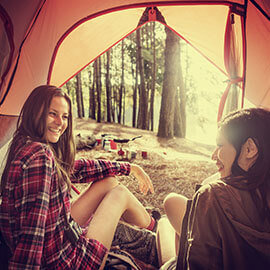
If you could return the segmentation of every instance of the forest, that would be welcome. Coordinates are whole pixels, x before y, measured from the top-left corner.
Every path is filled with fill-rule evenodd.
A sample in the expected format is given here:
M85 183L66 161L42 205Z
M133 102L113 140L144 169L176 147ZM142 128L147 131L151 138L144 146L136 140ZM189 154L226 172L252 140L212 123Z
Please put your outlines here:
M66 83L63 88L71 95L75 109L74 115L79 118L90 118L100 122L113 122L138 128L157 132L157 137L170 138L176 137L185 138L195 132L195 128L206 134L210 129L210 125L215 127L219 101L226 87L226 76L204 58L174 32L159 22L148 22L126 37L97 58ZM227 100L225 110L228 112L238 108L239 100L239 90L234 88Z

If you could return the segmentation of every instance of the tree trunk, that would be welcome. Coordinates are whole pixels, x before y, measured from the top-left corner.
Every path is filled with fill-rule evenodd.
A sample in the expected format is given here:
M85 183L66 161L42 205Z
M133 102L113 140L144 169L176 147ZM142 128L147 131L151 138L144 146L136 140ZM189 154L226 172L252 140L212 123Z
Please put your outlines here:
M111 54L110 50L106 52L107 59L106 68L106 90L107 112L107 122L111 122L112 106L111 86L110 75L111 56Z
M145 77L144 68L144 61L142 57L142 53L141 32L141 28L139 28L136 32L137 52L137 58L139 70L140 78L140 86L139 105L138 122L137 124L138 128L145 129L147 129L147 124L148 104L148 98L146 90L145 80L144 75Z
M112 116L113 122L116 122L116 109L117 103L116 105L117 101L116 103L117 99L117 90L115 85L114 84L112 88L113 92L113 96L112 109Z
M67 81L66 83L66 87L68 94L70 97L72 101L72 104L75 104L76 100L75 102L74 91L73 87L74 88L71 81Z
M184 82L183 78L182 69L181 65L179 64L177 69L178 73L177 75L178 77L178 90L176 93L176 99L175 97L176 102L175 106L174 127L174 136L182 138L185 138L186 134L186 91ZM179 49L178 54L179 52L178 58L180 64L181 54L181 44L179 41Z
M95 60L93 67L93 76L92 87L89 88L89 117L93 119L96 119L96 99L95 95L96 83L97 63ZM91 76L91 74L89 71L89 76ZM91 80L90 78L89 81Z
M122 120L122 124L125 125L125 120L126 106L126 88L124 84L123 91L123 101L122 112L123 110L122 116L123 114Z
M137 110L137 97L138 81L138 68L136 63L135 67L136 71L135 72L135 77L134 74L134 69L132 64L132 74L135 81L135 83L133 89L133 104L132 121L132 127L136 127Z
M92 73L91 68L93 67L89 66L88 66L87 70L89 85L88 83L89 95L89 103L88 114L88 118L92 118L91 111L91 100L92 96L91 98L92 92L91 94L92 90L92 85L93 87L92 80Z
M153 60L152 67L151 72L152 70L151 90L150 107L149 119L150 121L150 130L153 131L154 129L154 103L155 93L156 75L156 57L155 38L155 22L151 22L152 26L152 33L151 44L153 52Z
M119 106L118 119L118 123L121 123L122 116L123 104L123 94L125 85L124 84L124 52L124 42L122 39L121 46L121 59L122 63L121 72L121 84L119 90Z
M183 137L182 130L182 124L180 108L180 102L179 97L178 90L176 91L175 102L174 119L174 136L182 138Z
M179 88L180 102L180 106L181 124L181 137L184 138L186 137L186 91L185 84L183 78L182 72L182 68L180 66L179 83Z
M97 122L101 122L101 93L102 89L101 76L101 61L100 57L95 61L97 62L96 67L96 83L97 101Z
M80 118L84 117L84 108L83 99L82 88L81 77L81 73L78 73L76 76L76 93L77 109L78 117Z
M71 96L71 92L72 88L71 83L70 81L67 81L66 84L67 91L69 96Z
M178 85L177 76L177 65L179 65L179 60L177 52L179 49L179 37L173 32L168 28L165 29L166 32L165 53L165 64L163 86L162 95L159 124L158 133L158 137L172 138L174 135L174 114L175 104L176 90Z

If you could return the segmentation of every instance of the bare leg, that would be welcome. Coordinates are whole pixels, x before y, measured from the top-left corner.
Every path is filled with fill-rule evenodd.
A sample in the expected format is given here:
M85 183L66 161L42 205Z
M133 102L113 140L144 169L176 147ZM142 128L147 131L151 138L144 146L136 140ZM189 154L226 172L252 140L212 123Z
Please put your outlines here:
M125 222L129 223L129 224L138 226L140 228L147 228L149 225L151 221L151 218L149 214L146 210L145 208L135 196L126 188L126 190L129 194L130 200L130 204L131 202L129 209L123 213L122 218Z
M79 196L72 204L71 207L71 215L76 222L81 226L85 224L93 214L104 197L107 193L119 184L119 183L115 177L109 177L91 184L85 191L81 194Z
M81 225L84 225L95 212L99 205L106 195L108 193L119 184L119 183L115 177L109 177L94 183L83 192L73 203L71 207L71 215L76 222ZM131 199L131 205L129 210L122 214L122 218L127 222L133 225L136 225L142 228L147 228L151 221L150 215L136 197L126 188L125 188Z
M175 237L175 231L169 221L166 217L162 217L159 221L157 231L157 249L159 261L160 266L161 266L165 263L172 258L176 256Z
M136 200L134 203L134 196L129 192L127 188L122 185L118 185L109 192L108 192L100 203L96 210L94 214L87 233L87 237L90 238L95 239L102 243L107 249L110 249L113 237L119 220L124 213L129 218L128 222L132 223L138 226L142 226L142 222L139 217L142 213L140 207L137 208L133 206L137 204Z
M167 216L176 233L175 242L176 240L176 254L178 254L179 241L181 233L183 219L186 211L187 202L187 198L181 195L174 193L169 193L164 200L164 208Z

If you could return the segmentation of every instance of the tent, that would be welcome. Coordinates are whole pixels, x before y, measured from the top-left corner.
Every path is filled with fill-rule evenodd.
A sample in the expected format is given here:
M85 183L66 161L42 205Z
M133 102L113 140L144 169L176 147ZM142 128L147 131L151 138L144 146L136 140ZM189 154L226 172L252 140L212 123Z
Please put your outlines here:
M228 77L228 86L221 101L219 114L221 115L224 102L231 85L236 84L248 99L257 106L270 107L270 1L266 0L169 0L150 1L138 0L27 0L0 0L0 7L0 149L11 138L19 112L26 98L34 87L46 83L60 86L100 55L147 21L160 20L160 13L164 19L164 23L189 43Z

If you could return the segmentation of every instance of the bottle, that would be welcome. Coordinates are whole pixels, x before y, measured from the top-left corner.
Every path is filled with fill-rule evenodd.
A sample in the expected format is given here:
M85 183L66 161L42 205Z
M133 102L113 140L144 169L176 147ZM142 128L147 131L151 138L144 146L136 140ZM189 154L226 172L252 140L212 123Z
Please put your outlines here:
M105 151L109 151L110 149L110 140L106 140L105 138L104 143L104 149Z

